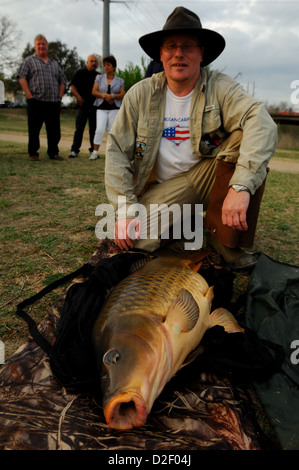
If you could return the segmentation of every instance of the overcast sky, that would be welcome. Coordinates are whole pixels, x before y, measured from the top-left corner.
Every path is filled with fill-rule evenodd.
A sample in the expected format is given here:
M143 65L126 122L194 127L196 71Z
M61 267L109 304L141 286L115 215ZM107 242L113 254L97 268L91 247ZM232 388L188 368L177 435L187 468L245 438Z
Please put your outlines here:
M110 51L117 59L118 67L122 69L130 62L141 66L141 56L147 57L139 45L138 40L140 36L161 29L169 15L175 7L183 5L198 14L204 28L214 29L225 37L226 48L219 58L211 64L212 69L217 69L237 79L250 94L271 105L285 101L299 112L299 79L299 0L225 0L187 1L163 0L130 0L123 2L111 0L110 5ZM0 16L7 15L16 23L18 29L22 32L20 48L21 54L28 42L32 44L35 35L42 32L49 41L61 40L70 49L76 47L79 55L85 60L90 53L102 54L103 0L29 0L0 0Z

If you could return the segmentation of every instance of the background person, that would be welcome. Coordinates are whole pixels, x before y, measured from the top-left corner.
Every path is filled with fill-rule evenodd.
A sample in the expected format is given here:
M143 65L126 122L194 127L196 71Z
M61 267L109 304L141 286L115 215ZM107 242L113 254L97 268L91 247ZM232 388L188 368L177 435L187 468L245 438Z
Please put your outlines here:
M62 99L67 81L64 73L58 63L48 56L48 43L46 38L40 34L35 37L34 42L35 53L24 60L19 69L18 74L19 82L26 95L27 99L28 132L29 136L28 147L28 151L31 161L37 161L39 157L38 151L40 147L40 143L39 136L42 125L45 123L48 144L47 153L50 159L57 160L64 160L59 155L58 144L61 136L60 125L60 103Z
M86 67L77 71L74 76L71 83L71 90L77 101L76 124L76 128L71 149L70 158L74 158L78 156L82 142L84 131L87 121L89 124L89 134L90 146L89 150L91 154L93 150L93 143L96 127L96 109L93 105L96 98L91 94L95 79L98 73L96 70L98 66L98 61L95 55L90 55L87 60Z
M202 204L206 211L205 224L209 231L209 242L233 269L250 269L258 262L256 256L241 249L253 245L256 223L266 175L268 162L275 150L277 142L277 128L263 104L247 94L235 80L217 71L209 71L204 68L219 56L225 47L225 40L218 32L202 28L198 15L183 7L178 7L169 16L162 30L141 37L139 41L142 48L153 59L162 62L165 71L139 82L128 91L109 135L107 145L105 180L107 196L117 212L118 219L115 225L115 243L123 249L136 248L153 251L160 247L160 238L141 237L137 232L135 241L127 230L135 216L134 203L142 204L147 210L147 216L151 215L150 205L164 203L168 208L173 204L188 205ZM124 208L118 207L119 195L126 198L126 215L120 215ZM151 227L147 220L138 227Z
M158 73L164 71L164 68L161 62L160 61L158 62L154 60L151 60L145 72L144 78L146 78L151 77L154 73Z
M117 63L115 57L111 55L104 58L103 62L105 73L97 76L93 87L92 94L97 98L94 104L97 110L96 119L96 130L94 138L94 149L89 159L92 160L99 158L98 150L102 142L105 131L107 126L107 134L109 134L111 128L122 102L122 100L125 94L124 81L122 78L116 76L115 73Z

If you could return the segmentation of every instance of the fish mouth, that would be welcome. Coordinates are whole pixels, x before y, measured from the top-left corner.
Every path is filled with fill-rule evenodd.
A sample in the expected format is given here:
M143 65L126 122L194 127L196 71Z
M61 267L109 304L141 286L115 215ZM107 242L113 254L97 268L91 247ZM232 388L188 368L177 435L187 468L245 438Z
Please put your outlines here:
M142 397L135 392L126 392L111 399L104 410L105 418L107 423L110 428L120 430L128 430L137 427L143 426L145 423L148 415L145 403Z

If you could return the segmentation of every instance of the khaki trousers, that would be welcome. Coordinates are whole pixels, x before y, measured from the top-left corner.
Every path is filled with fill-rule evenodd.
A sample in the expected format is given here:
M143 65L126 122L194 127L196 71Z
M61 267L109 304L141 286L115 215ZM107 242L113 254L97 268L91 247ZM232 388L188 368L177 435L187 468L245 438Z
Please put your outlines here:
M139 198L139 202L145 209L144 216L141 220L141 239L133 241L134 247L152 252L160 247L161 241L161 234L166 228L161 220L161 211L157 212L158 222L158 233L151 234L149 229L153 218L153 205L158 205L164 204L168 207L176 204L178 209L174 215L169 211L169 226L178 223L176 216L183 214L183 204L189 204L193 212L196 204L202 204L206 214L205 227L224 244L231 247L242 246L252 246L258 213L258 209L249 220L248 218L250 236L244 245L239 245L239 236L243 233L223 226L221 219L221 210L223 201L229 188L228 184L234 170L235 163L238 159L240 143L242 138L242 131L235 131L223 142L216 158L204 158L187 172L161 183L151 183L144 194ZM262 193L258 190L253 197L256 201L260 201ZM228 169L230 171L223 171L223 167ZM251 207L256 208L256 202ZM226 175L224 179L223 172Z

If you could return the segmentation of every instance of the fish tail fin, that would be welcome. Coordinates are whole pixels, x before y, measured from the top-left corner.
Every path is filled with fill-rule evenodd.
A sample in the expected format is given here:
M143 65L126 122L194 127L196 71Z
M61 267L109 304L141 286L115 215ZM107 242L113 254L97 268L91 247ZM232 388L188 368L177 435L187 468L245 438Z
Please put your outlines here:
M232 313L227 310L224 308L217 308L217 309L213 311L210 315L210 323L211 327L218 325L222 326L225 330L228 333L243 332L244 334L244 329L240 326L235 318L232 314Z

